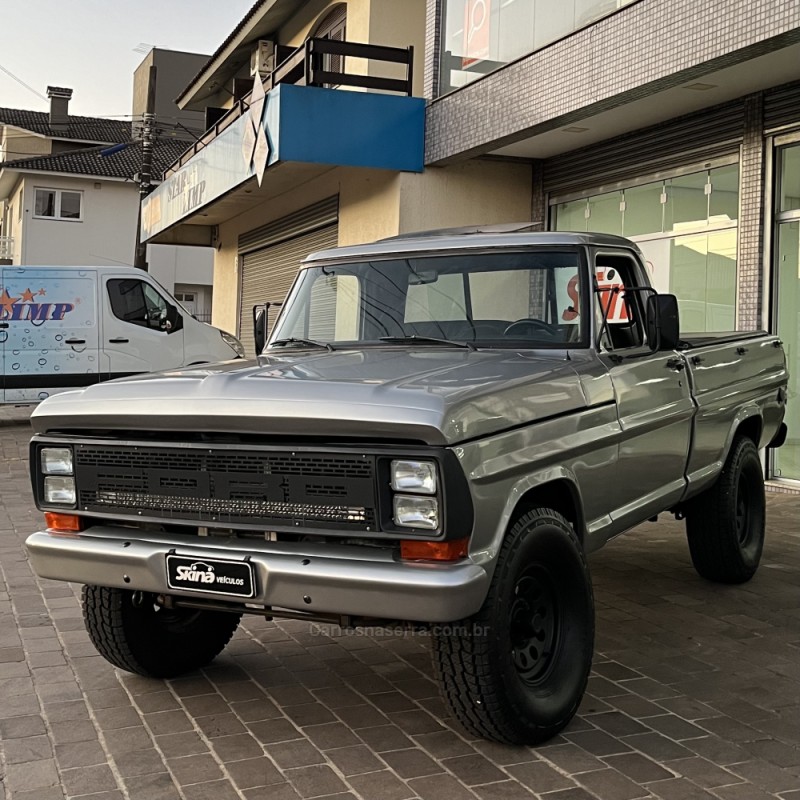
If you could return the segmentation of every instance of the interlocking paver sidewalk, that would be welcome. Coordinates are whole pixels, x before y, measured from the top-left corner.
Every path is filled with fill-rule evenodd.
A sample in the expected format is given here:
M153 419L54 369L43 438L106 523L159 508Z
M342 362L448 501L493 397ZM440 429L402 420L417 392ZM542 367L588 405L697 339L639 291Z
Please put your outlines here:
M299 798L381 800L513 800L530 797L551 800L714 800L800 799L800 496L769 494L768 538L761 569L751 583L733 588L699 580L691 566L682 525L665 517L615 541L590 559L598 614L597 649L589 690L578 715L561 737L538 749L507 747L468 737L447 715L432 678L428 641L424 636L353 635L305 623L246 619L225 652L207 669L173 681L152 681L115 670L94 651L82 626L78 586L38 580L28 566L22 542L41 520L31 503L27 469L28 409L1 409L0 424L0 800L295 800Z

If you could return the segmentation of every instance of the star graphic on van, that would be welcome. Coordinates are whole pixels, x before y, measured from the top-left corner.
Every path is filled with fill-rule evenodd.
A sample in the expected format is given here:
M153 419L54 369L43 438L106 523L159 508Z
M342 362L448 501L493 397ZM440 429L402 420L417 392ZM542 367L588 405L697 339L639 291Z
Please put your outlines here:
M26 288L25 292L23 292L21 297L23 301L29 303L33 301L37 293L31 292L30 288Z
M12 306L19 301L20 297L12 298L5 287L1 296L0 294L0 306L2 306L3 312L6 315L10 316Z
M46 291L44 288L40 288L40 289L36 294L39 296L46 296Z

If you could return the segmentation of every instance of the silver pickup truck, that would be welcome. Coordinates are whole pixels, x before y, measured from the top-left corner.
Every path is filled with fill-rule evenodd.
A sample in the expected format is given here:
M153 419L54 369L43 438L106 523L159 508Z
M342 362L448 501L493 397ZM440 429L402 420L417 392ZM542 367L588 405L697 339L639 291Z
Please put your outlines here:
M667 511L685 518L689 549L697 572L708 580L739 584L754 576L765 536L765 498L759 449L782 444L787 377L781 340L762 332L680 335L677 300L652 290L638 247L624 238L591 234L464 231L432 233L316 253L306 260L257 362L225 363L107 383L46 399L32 415L31 472L37 507L45 512L46 528L26 540L31 562L40 577L83 583L84 617L93 644L114 666L147 676L168 677L204 666L225 647L244 613L349 626L407 624L430 633L436 672L453 715L472 733L503 742L534 744L552 737L572 719L585 689L593 653L594 607L586 555L626 530Z

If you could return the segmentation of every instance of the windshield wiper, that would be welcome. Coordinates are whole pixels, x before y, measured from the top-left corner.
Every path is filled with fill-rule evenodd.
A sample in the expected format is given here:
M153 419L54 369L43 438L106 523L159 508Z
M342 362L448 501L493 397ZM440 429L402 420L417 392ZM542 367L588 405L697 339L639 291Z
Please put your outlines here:
M465 348L475 352L476 348L475 345L469 342L463 341L457 341L448 339L415 335L407 336L390 336L380 337L379 341L390 343L396 343L400 344L407 343L420 343L441 344L453 347Z
M334 348L329 342L319 342L314 340L291 337L290 338L278 339L269 343L269 347L277 346L296 345L326 349L333 352Z

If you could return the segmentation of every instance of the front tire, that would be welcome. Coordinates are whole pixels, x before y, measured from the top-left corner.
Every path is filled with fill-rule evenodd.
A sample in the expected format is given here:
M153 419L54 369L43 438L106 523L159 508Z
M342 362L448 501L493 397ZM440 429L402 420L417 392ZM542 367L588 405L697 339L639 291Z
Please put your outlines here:
M591 581L582 548L568 520L552 509L540 508L527 513L514 524L503 543L487 597L480 611L471 618L436 631L434 637L434 659L443 695L454 716L469 732L501 743L536 745L558 734L574 716L584 693L592 661L594 637L594 611Z
M711 581L732 584L747 582L755 573L761 560L765 536L765 498L763 472L755 444L748 437L738 437L734 441L722 471L715 484L690 502L686 514L686 532L693 565L701 576Z
M92 642L100 654L114 666L133 673L156 678L171 678L206 665L224 649L238 626L241 615L231 613L188 609L168 609L155 604L153 595L114 588L95 586L84 586L82 590L82 603L85 626Z

